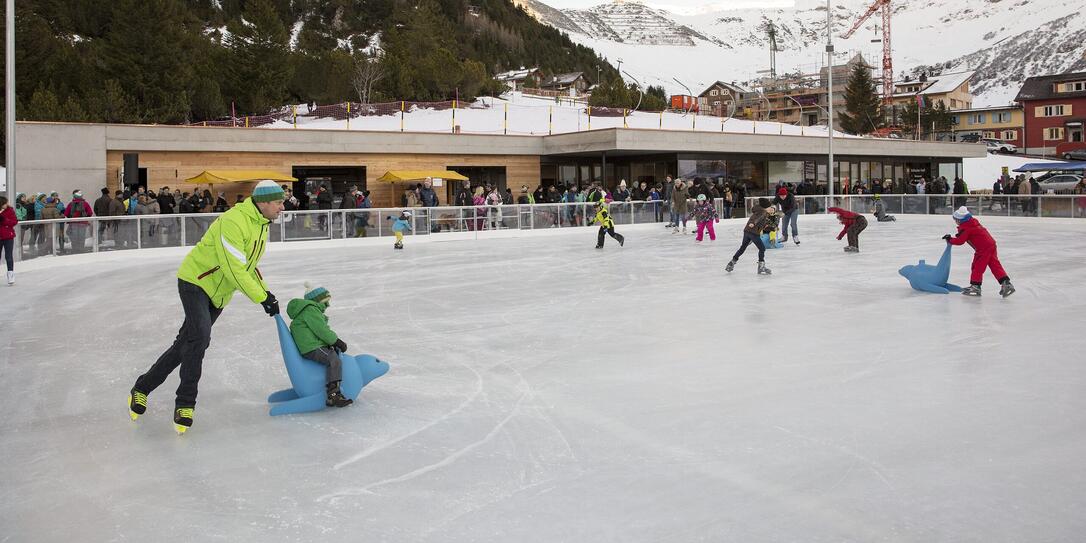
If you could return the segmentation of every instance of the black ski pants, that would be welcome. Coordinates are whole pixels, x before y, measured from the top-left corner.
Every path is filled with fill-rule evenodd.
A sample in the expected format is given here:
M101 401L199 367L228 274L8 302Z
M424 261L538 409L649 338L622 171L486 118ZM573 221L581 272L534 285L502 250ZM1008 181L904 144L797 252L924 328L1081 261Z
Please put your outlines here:
M324 347L302 354L304 358L317 362L327 367L327 374L326 383L338 382L342 380L342 362L337 351L331 347Z
M602 247L604 246L605 234L609 235L620 242L620 244L623 243L624 238L621 234L617 234L614 229L613 225L606 227L602 226L599 228L597 246Z
M148 395L162 384L173 371L180 366L180 383L176 392L176 407L195 407L198 385L201 374L203 357L210 342L211 328L223 310L214 306L206 293L197 285L178 279L178 289L185 316L184 321L173 343L157 360L148 371L139 377L133 388Z
M744 253L748 246L752 243L758 248L758 261L763 263L766 248L759 234L755 234L744 230L744 236L741 246L734 255L732 259L734 261L738 261L739 257Z

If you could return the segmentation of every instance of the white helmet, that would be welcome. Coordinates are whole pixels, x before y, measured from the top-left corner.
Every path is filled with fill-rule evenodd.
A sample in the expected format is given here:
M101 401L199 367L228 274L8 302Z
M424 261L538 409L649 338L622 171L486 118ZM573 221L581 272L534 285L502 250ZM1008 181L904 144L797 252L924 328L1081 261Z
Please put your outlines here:
M402 215L409 217L413 216L412 215L411 211L407 210L402 211Z

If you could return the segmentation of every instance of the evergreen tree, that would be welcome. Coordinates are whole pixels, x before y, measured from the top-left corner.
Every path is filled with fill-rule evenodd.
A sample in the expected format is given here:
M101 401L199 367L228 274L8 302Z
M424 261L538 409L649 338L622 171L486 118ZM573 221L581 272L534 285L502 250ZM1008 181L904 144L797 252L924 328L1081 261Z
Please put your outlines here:
M840 126L841 130L853 134L865 134L875 130L883 125L881 106L869 68L861 62L854 66L847 82L845 92L845 111L839 113Z
M234 21L228 26L230 37L225 41L233 54L233 66L230 79L230 94L242 110L256 114L265 114L285 104L293 66L290 61L289 34L271 0L248 0L241 18Z

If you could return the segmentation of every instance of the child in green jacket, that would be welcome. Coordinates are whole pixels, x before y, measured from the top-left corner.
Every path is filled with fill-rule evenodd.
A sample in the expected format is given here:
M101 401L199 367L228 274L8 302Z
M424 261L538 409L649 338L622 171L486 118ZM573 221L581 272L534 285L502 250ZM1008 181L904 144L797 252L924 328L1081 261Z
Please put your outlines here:
M323 287L311 289L307 283L305 297L292 299L287 306L287 314L291 318L290 331L300 353L305 358L327 366L326 388L327 392L326 406L343 407L352 404L352 400L343 396L340 387L342 370L339 352L346 352L347 346L329 326L325 311L330 303L330 293Z

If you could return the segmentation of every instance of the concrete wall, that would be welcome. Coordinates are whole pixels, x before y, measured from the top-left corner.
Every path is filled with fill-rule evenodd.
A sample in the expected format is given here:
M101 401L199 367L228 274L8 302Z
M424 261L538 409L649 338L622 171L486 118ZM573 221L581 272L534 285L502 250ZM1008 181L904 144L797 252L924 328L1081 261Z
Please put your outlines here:
M79 188L90 202L99 196L99 191L106 183L106 142L104 125L67 124L60 128L41 129L33 124L16 123L16 191L25 193L57 191L66 203L74 190Z

